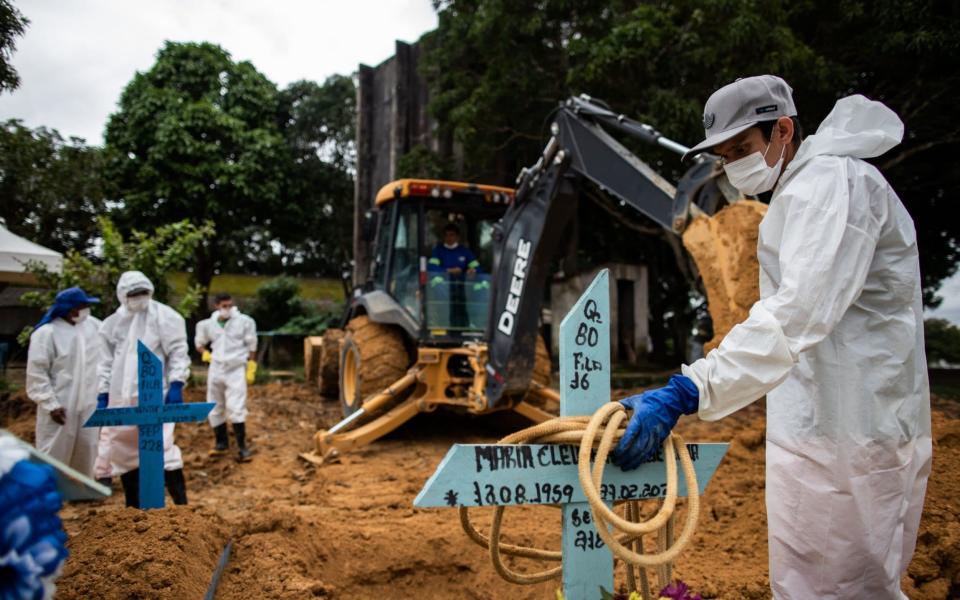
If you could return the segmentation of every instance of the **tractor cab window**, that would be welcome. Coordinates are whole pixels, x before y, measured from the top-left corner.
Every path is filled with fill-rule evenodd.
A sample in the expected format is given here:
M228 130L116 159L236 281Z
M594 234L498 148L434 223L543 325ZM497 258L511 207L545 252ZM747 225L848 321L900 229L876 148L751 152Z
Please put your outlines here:
M428 329L436 335L460 334L469 337L480 336L486 330L490 290L490 278L489 269L492 262L493 244L491 232L493 220L473 218L439 209L426 210L427 218L425 240L428 250L428 281L426 291L426 313Z
M377 211L378 224L377 229L378 233L375 242L375 252L373 258L372 265L373 281L376 288L383 289L386 287L390 244L390 234L392 230L395 208L394 206L390 206L387 210Z
M404 309L416 318L420 318L417 304L419 284L418 246L418 206L414 204L407 204L399 207L397 214L397 224L394 237L392 257L393 262L390 272L388 291Z

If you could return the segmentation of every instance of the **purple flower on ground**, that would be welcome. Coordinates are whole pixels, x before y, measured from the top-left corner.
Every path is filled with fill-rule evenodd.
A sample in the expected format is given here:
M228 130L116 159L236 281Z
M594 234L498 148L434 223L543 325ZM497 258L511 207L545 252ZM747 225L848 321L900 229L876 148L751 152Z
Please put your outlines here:
M669 584L660 591L659 596L661 598L676 600L702 600L702 597L698 594L692 595L688 585L681 581L677 581L677 582Z

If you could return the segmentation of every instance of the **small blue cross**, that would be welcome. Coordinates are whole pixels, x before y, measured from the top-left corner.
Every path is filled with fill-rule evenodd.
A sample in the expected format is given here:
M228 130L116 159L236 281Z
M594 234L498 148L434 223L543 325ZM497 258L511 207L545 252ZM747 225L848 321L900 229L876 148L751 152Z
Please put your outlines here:
M191 403L167 405L163 404L163 365L159 358L138 339L138 406L129 407L97 409L83 426L88 427L105 427L129 425L137 425L139 437L139 500L141 509L164 508L164 494L163 423L191 422L203 420L214 407L215 403Z
M578 447L554 444L494 445L458 444L451 448L414 501L416 507L485 506L532 504L559 504L563 506L562 529L563 590L566 600L592 600L601 598L601 590L613 591L613 557L595 529L595 523L578 479ZM561 416L590 415L610 399L610 322L608 270L602 270L564 319L560 327L560 370ZM661 498L666 492L665 469L661 456L633 471L625 472L610 463L606 465L600 492L606 502L633 499ZM701 495L724 455L729 444L687 444L694 465ZM686 480L678 485L678 496L687 496Z

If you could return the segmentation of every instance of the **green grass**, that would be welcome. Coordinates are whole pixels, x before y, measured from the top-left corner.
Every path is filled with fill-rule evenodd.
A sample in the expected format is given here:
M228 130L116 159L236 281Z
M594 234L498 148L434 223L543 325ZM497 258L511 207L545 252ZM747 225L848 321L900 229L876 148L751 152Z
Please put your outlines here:
M224 274L215 276L211 284L210 295L225 291L239 297L255 297L258 286L275 277L235 274ZM307 300L314 300L343 301L343 289L340 281L335 279L305 278L294 277L300 285L301 297ZM167 279L176 295L180 295L186 290L188 283L188 274L183 272L168 273Z

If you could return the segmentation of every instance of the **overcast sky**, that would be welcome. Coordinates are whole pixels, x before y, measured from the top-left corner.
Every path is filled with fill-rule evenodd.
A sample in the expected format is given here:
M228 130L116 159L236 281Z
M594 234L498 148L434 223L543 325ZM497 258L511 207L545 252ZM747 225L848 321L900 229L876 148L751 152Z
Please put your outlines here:
M149 69L164 41L205 41L220 44L237 60L248 60L280 87L299 79L323 80L331 74L351 74L361 62L374 65L393 55L395 40L413 41L436 26L437 18L429 0L16 0L14 4L31 21L24 37L18 40L13 62L22 80L17 91L0 95L0 119L21 118L29 127L46 126L55 128L65 136L76 135L95 145L102 143L103 128L122 90L136 72Z

